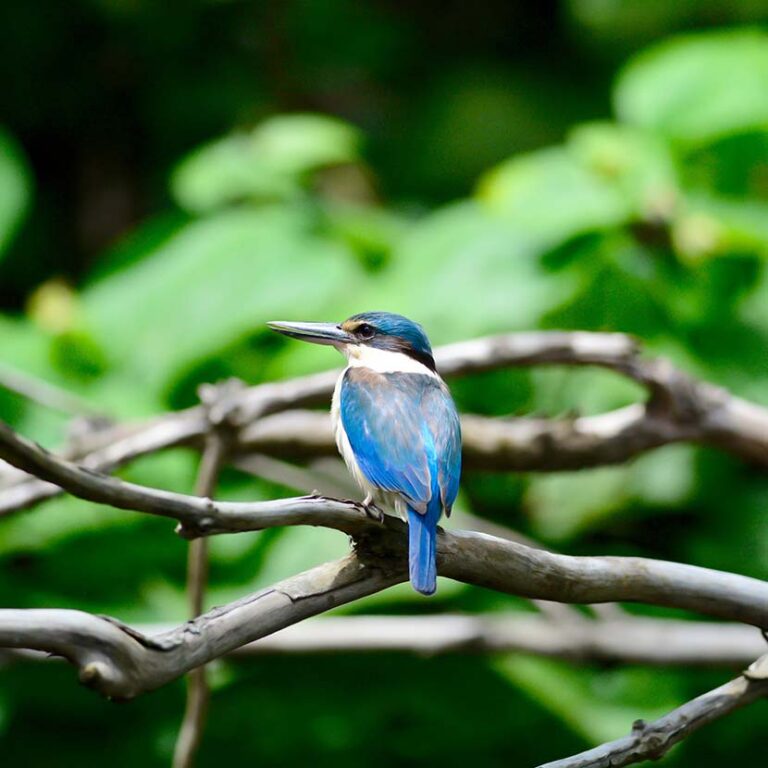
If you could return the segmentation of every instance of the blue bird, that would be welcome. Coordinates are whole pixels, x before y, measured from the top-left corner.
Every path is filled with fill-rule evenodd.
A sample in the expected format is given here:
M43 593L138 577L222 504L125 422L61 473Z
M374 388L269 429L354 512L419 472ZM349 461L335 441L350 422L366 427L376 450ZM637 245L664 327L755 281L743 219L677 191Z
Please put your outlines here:
M336 347L349 361L338 381L333 395L332 412L337 445L351 473L366 494L364 504L371 513L378 511L377 502L391 509L409 523L409 576L414 589L427 596L436 591L436 538L438 521L443 513L448 516L457 495L461 470L461 438L458 414L448 389L438 374L428 338L420 325L402 316L384 312L367 312L352 316L341 324L317 323L269 322L271 328L290 337Z

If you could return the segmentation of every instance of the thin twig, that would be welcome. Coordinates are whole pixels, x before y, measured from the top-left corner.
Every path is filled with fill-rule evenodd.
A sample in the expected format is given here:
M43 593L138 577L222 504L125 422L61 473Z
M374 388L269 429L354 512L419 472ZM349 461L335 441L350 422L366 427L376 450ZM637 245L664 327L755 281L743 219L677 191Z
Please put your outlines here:
M71 416L99 417L103 415L89 403L77 395L56 385L12 368L0 362L0 387L1 387L43 407Z
M187 696L185 710L173 757L172 768L190 768L194 763L194 759L202 739L210 695L206 666L202 665L190 671L187 677ZM203 611L204 599L208 576L208 542L205 537L190 541L188 555L187 585L191 619L197 618ZM225 440L219 430L211 430L202 456L195 489L196 495L205 498L213 498L219 474L226 455Z
M577 755L542 765L538 768L616 768L649 760L658 760L674 745L703 726L763 697L768 696L768 680L751 680L745 676L741 676L686 703L652 723L639 720L634 723L631 735L602 745Z

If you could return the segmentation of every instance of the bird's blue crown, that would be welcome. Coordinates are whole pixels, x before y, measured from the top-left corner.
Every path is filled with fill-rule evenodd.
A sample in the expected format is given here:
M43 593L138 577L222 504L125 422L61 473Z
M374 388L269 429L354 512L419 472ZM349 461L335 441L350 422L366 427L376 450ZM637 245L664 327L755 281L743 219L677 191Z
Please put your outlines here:
M430 343L422 326L404 316L388 312L372 311L354 315L341 324L344 330L352 333L364 343L370 346L391 351L405 354L421 362L431 370L436 370Z

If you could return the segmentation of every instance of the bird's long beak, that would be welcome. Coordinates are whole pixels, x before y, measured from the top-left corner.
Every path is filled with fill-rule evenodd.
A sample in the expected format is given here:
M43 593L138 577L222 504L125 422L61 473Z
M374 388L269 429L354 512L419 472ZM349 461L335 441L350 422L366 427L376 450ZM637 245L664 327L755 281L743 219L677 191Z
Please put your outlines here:
M287 336L312 343L337 346L352 342L354 338L338 325L333 323L293 322L271 321L266 324L272 329Z

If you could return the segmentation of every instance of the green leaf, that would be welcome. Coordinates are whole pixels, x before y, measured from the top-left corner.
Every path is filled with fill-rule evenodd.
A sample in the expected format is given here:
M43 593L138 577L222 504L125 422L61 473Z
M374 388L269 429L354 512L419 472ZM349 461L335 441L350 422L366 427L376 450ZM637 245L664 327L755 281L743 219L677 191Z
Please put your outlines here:
M639 335L646 340L669 331L671 318L668 307L668 295L678 287L673 283L665 281L658 275L661 265L627 233L620 231L608 231L607 233L573 242L562 252L568 256L570 267L581 277L580 290L571 303L546 316L547 327L598 330L618 330Z
M637 458L633 463L571 472L535 475L530 479L525 501L538 535L550 541L566 541L597 528L616 515L625 514L628 507L640 505L667 510L683 505L689 499L695 487L695 475L692 449L688 446L666 446Z
M140 223L106 252L101 255L98 261L94 264L87 278L91 283L105 278L114 272L124 269L156 250L180 231L189 221L189 216L176 210L166 214L161 214Z
M521 656L507 656L495 664L499 672L558 717L576 733L596 745L628 734L634 721L641 717L647 720L654 720L680 704L682 697L676 680L671 673L641 669L604 670L597 677L588 670L575 668L562 662Z
M33 324L25 320L0 315L0 360L7 364L34 375L44 376L51 374L50 357L50 338Z
M739 309L740 318L748 327L761 329L764 338L768 331L768 271L764 266L759 279L753 290L748 295ZM759 402L765 402L766 398L763 392L756 391L749 395L742 390L741 394L755 399ZM763 356L763 371L765 370ZM753 386L758 382L752 381ZM762 347L764 351L764 341Z
M383 307L416 318L429 329L431 339L436 343L497 331L532 327L551 309L571 297L575 289L570 275L551 273L542 265L540 257L544 247L543 239L534 237L525 230L491 215L474 202L462 202L442 209L414 225L392 256L391 268L371 284L369 294L361 299L361 307Z
M31 179L21 149L8 133L0 127L0 256L6 250L23 218L28 206L31 188Z
M696 480L694 461L694 449L687 445L668 445L644 455L635 461L631 466L630 490L635 499L647 505L669 509L680 506L688 500L693 492Z
M730 198L699 194L688 194L684 200L680 217L675 223L676 229L674 233L678 250L683 254L706 255L729 253L752 253L768 259L768 203L759 200Z
M768 33L756 30L737 30L685 36L664 42L638 55L623 71L617 81L614 97L617 114L625 122L655 130L672 138L694 143L702 143L730 134L768 127Z
M668 146L658 137L648 132L612 123L590 123L576 128L569 137L568 145L575 157L596 175L619 191L633 211L638 217L655 219L668 217L675 202L678 183L674 160Z
M305 210L289 208L266 208L258 210L232 210L191 224L140 261L91 286L83 293L83 305L89 328L109 354L115 368L126 370L153 389L164 388L172 378L196 363L262 327L267 320L285 317L317 317L334 315L331 310L346 292L353 291L360 272L353 255L345 248L315 233L312 219Z
M630 216L631 209L624 197L608 180L597 175L574 153L565 147L555 147L512 158L491 171L481 180L476 196L491 211L501 215L523 232L546 240L553 246L578 234L622 223Z
M622 510L629 501L628 485L631 475L630 467L603 467L575 472L537 475L532 477L525 498L525 504L532 518L537 535L549 541L566 541L591 528L598 527L601 522Z
M262 123L251 132L238 134L218 140L197 150L180 163L172 177L172 192L180 206L192 212L203 213L242 199L285 199L300 191L308 173L322 167L356 161L359 157L360 136L357 130L342 121L323 115L297 114L274 117Z
M768 199L768 132L758 130L723 137L713 142L701 146L685 154L680 163L680 172L686 188L744 199L749 198Z
M325 562L344 557L349 551L349 545L344 536L335 531L317 527L295 527L282 530L270 549L264 566L248 589L256 589L265 587L319 565Z
M324 211L326 222L329 232L333 238L341 240L362 257L366 266L372 269L376 269L389 261L392 251L403 239L408 232L412 222L393 211L378 207L346 204L328 205Z
M643 388L626 378L612 372L593 368L548 367L536 367L530 372L533 385L533 407L536 412L549 414L568 413L577 413L581 415L598 414L642 400L645 394Z

